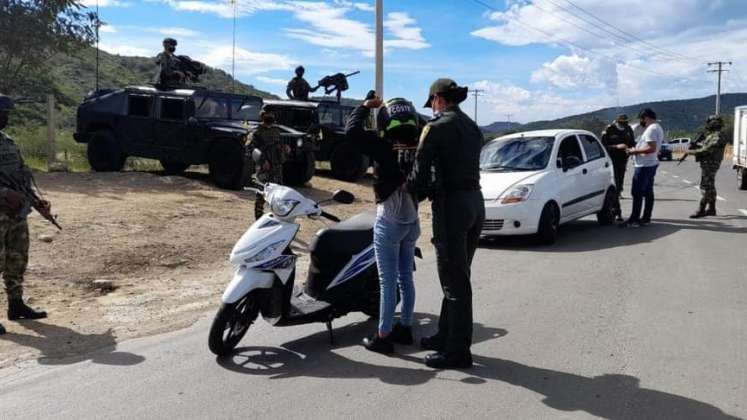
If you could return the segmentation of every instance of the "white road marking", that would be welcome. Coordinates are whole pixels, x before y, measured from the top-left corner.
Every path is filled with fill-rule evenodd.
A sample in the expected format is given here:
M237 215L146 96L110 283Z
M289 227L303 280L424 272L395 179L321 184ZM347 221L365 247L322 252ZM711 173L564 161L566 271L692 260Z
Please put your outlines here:
M682 181L688 184L691 184L694 183L686 179L683 179Z
M722 201L727 201L726 199L720 196L717 196L717 200Z
M663 174L667 174L670 172L666 171L662 171Z
M675 175L671 175L675 178L679 178L679 176Z
M747 216L747 210L743 209L739 209L738 211L744 215Z

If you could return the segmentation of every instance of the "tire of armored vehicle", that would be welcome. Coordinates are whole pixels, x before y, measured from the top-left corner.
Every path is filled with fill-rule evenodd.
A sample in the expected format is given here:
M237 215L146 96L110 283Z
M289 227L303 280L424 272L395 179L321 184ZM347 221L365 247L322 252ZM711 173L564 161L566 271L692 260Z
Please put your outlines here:
M289 161L284 164L283 169L283 180L285 184L292 186L298 186L303 185L311 180L314 175L316 167L314 152L308 152L304 155L303 160Z
M209 152L208 159L209 174L216 185L221 188L237 190L242 188L246 184L249 174L243 145L233 139L227 138L225 139L216 139Z
M126 160L126 156L121 148L118 140L111 130L101 129L92 133L87 149L87 157L90 165L96 172L113 172L120 171L124 166Z

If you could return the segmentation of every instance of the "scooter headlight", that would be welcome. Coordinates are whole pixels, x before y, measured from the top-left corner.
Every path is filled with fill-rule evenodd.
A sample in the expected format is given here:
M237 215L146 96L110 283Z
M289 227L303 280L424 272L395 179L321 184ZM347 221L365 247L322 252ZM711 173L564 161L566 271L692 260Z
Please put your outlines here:
M517 185L511 188L501 195L499 199L502 204L511 204L523 202L528 200L533 190L533 185L525 184Z
M269 245L251 257L245 259L244 262L248 264L259 262L265 260L269 258L281 248L285 243L285 241L279 241Z
M291 213L295 207L300 203L296 200L274 200L271 206L272 212L276 215L280 217L284 217Z
M298 139L296 143L297 148L302 149L304 145L304 143L303 139Z

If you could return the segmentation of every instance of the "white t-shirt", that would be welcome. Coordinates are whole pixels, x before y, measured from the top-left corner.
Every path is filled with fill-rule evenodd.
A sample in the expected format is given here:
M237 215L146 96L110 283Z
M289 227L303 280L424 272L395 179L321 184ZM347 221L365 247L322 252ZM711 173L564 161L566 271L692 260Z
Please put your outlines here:
M657 166L659 163L658 158L658 154L664 139L664 133L662 128L658 123L654 123L649 126L646 129L637 141L636 145L636 149L641 149L645 147L646 143L655 142L656 144L656 148L655 152L647 154L638 154L634 155L634 167L646 167Z

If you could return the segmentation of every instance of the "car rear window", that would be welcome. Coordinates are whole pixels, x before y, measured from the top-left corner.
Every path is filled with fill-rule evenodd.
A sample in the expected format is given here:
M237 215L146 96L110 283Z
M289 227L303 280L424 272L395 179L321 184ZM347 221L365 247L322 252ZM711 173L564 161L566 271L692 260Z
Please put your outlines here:
M582 145L586 154L587 161L598 159L603 157L604 155L602 148L597 139L592 136L588 135L580 135Z

